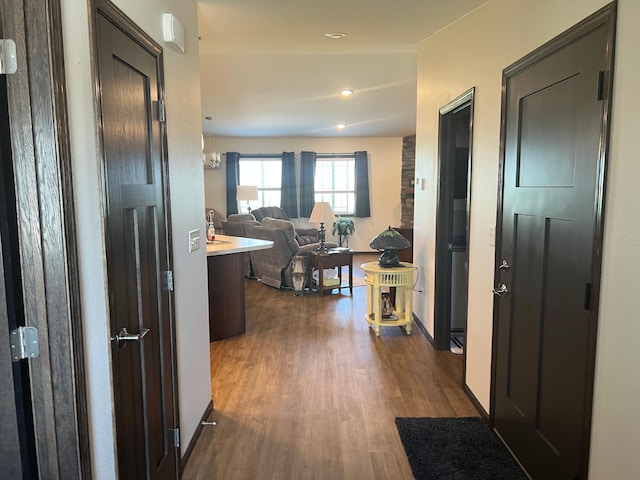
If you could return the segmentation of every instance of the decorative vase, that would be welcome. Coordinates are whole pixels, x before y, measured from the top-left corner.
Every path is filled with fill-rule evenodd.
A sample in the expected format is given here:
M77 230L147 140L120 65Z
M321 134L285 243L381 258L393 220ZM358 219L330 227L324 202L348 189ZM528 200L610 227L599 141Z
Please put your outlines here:
M302 295L304 292L305 272L305 268L304 263L305 257L301 256L294 256L291 263L292 269L292 282L295 295Z

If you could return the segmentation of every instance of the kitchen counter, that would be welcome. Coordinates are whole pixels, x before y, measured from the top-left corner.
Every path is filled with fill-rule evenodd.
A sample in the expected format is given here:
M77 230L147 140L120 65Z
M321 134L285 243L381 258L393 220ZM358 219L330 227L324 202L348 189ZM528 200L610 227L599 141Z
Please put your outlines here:
M222 235L216 235L215 239L213 243L207 243L206 250L208 256L213 256L240 253L249 251L272 248L274 242L263 240L232 236Z
M207 260L209 303L210 340L214 341L245 333L245 297L244 256L250 251L265 249L273 247L273 242L255 239L222 235L216 235L215 243L207 244Z

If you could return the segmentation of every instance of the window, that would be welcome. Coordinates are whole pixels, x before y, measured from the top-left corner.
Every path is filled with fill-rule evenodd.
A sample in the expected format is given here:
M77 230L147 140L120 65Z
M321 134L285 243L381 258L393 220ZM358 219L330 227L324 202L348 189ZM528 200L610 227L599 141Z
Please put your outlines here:
M317 202L329 202L333 209L334 213L344 215L354 214L355 208L355 157L339 157L317 158L314 184L314 200Z
M264 206L281 205L282 158L241 158L239 161L239 185L254 185L258 187L258 200L249 202L252 209ZM246 207L246 202L239 202L239 211L243 211Z

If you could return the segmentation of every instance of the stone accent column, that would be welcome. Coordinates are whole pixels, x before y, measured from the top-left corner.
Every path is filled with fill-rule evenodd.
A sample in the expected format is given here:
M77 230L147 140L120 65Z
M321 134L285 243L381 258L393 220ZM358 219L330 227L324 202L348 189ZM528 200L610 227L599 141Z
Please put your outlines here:
M401 177L401 227L413 227L414 223L414 190L415 168L415 151L416 135L410 135L403 138Z

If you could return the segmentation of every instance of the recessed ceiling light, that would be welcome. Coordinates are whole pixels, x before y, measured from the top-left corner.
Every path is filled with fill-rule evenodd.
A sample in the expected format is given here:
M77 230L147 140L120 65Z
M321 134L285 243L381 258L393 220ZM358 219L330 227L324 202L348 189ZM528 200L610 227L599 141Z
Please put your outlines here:
M324 35L329 38L336 39L340 39L346 37L346 34L344 33L336 32L333 32L329 33L325 33Z
M344 129L348 126L345 124L339 124L335 127L337 128L340 129Z
M340 91L340 93L341 95L346 97L351 95L353 94L353 90L349 89L344 89Z

